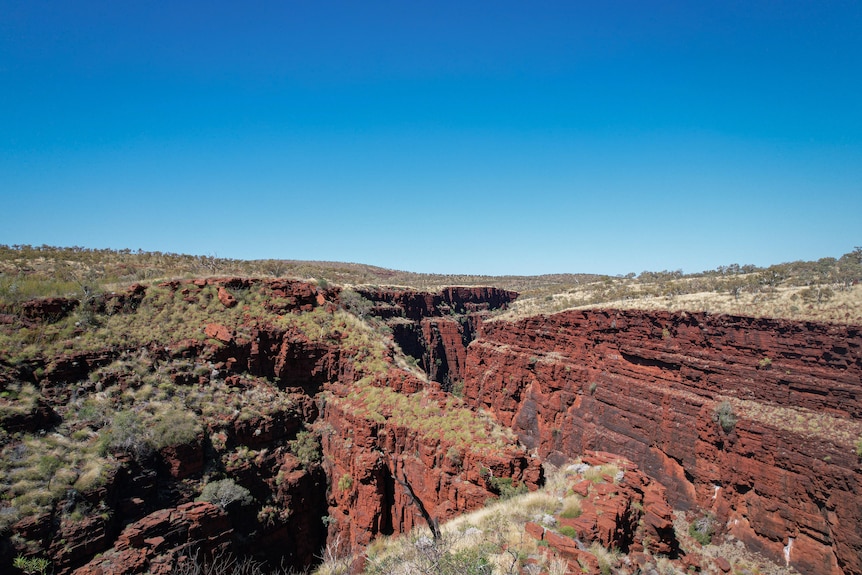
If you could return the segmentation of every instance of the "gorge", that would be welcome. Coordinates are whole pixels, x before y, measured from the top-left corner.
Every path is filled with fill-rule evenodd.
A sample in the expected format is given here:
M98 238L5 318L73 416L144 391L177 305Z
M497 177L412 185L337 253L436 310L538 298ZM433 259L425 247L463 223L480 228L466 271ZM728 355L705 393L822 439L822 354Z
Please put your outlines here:
M47 457L34 442L54 434L81 444L118 434L110 419L89 413L102 404L156 425L180 412L193 414L193 433L181 442L153 443L146 454L109 444L99 457L101 479L86 487L84 463L78 462L75 480L46 479L54 498L24 507L24 494L8 490L0 514L15 518L4 527L0 559L7 566L17 554L49 556L56 573L169 573L177 560L195 551L227 550L281 559L298 568L311 565L328 541L358 551L380 535L403 533L416 526L440 523L481 506L500 492L495 477L534 489L543 482L542 462L559 465L596 450L624 457L664 487L662 494L675 509L708 511L729 535L802 573L862 574L862 462L853 447L862 436L862 334L857 326L690 313L582 309L503 322L492 317L518 296L503 289L454 287L433 293L401 288L360 288L350 291L303 281L218 278L137 286L96 300L94 332L116 325L123 337L108 345L86 340L86 327L74 326L76 302L55 298L4 311L2 324L33 335L70 322L70 339L47 352L2 360L0 375L4 458ZM249 493L255 504L200 500L201 489L218 478L228 478ZM156 317L177 322L174 330L133 335ZM20 478L14 465L6 481Z

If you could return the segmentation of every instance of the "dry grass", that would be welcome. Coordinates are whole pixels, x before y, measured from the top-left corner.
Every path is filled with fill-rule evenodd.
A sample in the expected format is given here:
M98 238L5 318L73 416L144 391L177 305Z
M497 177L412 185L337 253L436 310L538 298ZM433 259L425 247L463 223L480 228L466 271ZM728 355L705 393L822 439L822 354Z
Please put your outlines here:
M570 309L606 308L675 311L699 311L719 314L790 319L800 321L810 320L846 324L862 324L862 285L851 286L844 290L832 290L833 295L823 302L807 301L800 295L810 288L797 286L780 287L767 292L732 294L712 291L700 291L675 295L656 295L635 280L615 280L631 291L624 298L602 297L593 283L559 293L541 297L521 297L511 305L509 310L497 316L499 319L510 320L541 314L548 314Z
M6 503L0 516L0 531L20 518L50 510L54 502L63 498L69 489L84 491L103 484L110 468L116 465L111 459L99 455L100 447L97 437L78 434L69 434L66 429L44 435L22 435L19 441L7 444L0 453L0 496Z
M438 438L452 444L455 448L480 453L497 453L511 449L518 443L511 429L502 427L489 415L474 412L459 398L451 395L442 400L426 390L411 394L399 393L389 388L372 385L374 379L366 378L353 384L347 397L334 397L331 401L345 409L379 423L388 422L397 426L416 430L424 437L430 439Z
M823 412L797 407L785 407L731 397L721 398L732 405L734 413L740 418L754 421L771 428L788 431L802 436L807 439L832 443L845 449L849 454L855 450L855 443L862 435L862 421L843 417L837 417Z
M475 571L497 575L511 575L524 572L522 568L531 560L544 571L551 573L566 573L565 562L558 559L525 533L524 526L529 521L544 523L546 518L558 515L577 506L577 497L563 497L572 480L592 470L602 474L611 470L612 466L596 467L575 464L561 469L546 466L546 483L540 490L509 499L497 501L485 507L451 520L441 527L442 537L439 542L433 542L429 530L421 528L403 536L379 539L367 548L368 563L364 573L371 575L411 575L415 573L460 574L469 571L451 571L445 567L452 565L444 562L442 567L434 571L422 570L427 566L425 554L428 545L432 545L435 552L462 558L472 558L487 566L488 571ZM589 550L606 569L619 563L619 554L594 544ZM330 574L324 565L318 575Z
M29 298L56 295L82 296L84 289L107 291L138 282L156 283L168 279L235 275L254 278L273 277L295 277L350 286L361 285L372 286L381 285L433 290L452 285L491 286L517 291L522 295L501 318L510 319L571 309L602 307L681 311L692 311L857 324L862 323L862 286L853 284L862 280L862 250L857 249L838 258L823 258L815 262L796 262L777 264L766 268L732 265L704 272L685 275L680 272L644 272L623 277L588 274L553 274L538 276L496 276L411 273L354 263L310 262L287 260L233 260L216 257L122 250L88 250L72 248L17 246L0 246L0 307L12 305Z

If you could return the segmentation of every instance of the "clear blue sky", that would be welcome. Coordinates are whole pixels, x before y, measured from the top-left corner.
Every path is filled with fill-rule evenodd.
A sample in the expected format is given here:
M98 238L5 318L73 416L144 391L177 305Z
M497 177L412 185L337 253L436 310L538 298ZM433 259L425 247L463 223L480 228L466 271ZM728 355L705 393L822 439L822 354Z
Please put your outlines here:
M244 2L0 0L0 242L142 249L249 259L268 258L351 261L419 272L513 274L568 272L624 273L666 269L698 271L732 263L760 265L843 254L862 242L862 1L810 1L598 2L298 1Z

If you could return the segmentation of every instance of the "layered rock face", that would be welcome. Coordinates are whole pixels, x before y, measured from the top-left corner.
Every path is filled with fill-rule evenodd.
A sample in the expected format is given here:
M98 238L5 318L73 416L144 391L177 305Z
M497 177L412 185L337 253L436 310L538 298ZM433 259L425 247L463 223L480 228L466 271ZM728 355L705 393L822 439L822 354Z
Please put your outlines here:
M699 314L588 310L529 318L515 323L500 322L484 323L482 337L468 348L464 396L473 407L491 410L501 422L512 427L527 447L537 449L541 457L559 461L591 449L626 456L667 487L670 503L683 508L697 506L715 513L729 532L779 561L784 561L805 573L862 573L862 462L853 451L853 442L862 437L862 333L855 327Z

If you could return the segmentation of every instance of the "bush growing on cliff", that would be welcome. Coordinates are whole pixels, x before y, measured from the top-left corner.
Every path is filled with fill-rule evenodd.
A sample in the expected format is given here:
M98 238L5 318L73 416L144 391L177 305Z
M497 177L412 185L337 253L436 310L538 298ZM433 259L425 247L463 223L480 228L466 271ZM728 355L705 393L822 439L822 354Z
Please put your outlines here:
M730 432L734 429L737 421L737 417L730 402L725 400L720 403L716 408L713 415L713 421L719 424L726 434Z
M183 556L178 559L171 571L172 575L288 575L299 574L292 569L288 571L282 568L273 570L267 569L265 564L257 561L250 557L238 558L229 553L219 553L211 557L199 553L194 556Z
M855 443L855 452L857 456L857 457L862 458L862 437L860 437Z
M150 431L144 424L140 416L135 412L128 410L116 412L110 429L106 433L103 439L106 449L126 452L138 459L143 459L151 453L153 448Z
M191 443L201 431L200 425L190 412L172 407L157 415L156 419L152 428L152 439L154 447L158 449L169 446Z
M491 489L498 494L501 500L509 499L527 493L528 490L526 484L514 485L512 477L492 477L490 480Z
M40 575L46 573L50 566L49 560L41 557L25 557L20 555L13 561L13 566L27 575Z
M239 485L231 478L209 482L205 485L199 498L202 501L206 501L225 509L233 503L238 502L243 505L249 504L253 502L253 498L247 489Z
M688 530L689 535L702 545L709 545L715 532L715 520L713 516L708 514L691 523Z
M338 486L341 491L347 491L351 489L353 485L353 478L349 474L345 473L338 481Z
M567 497L563 500L563 509L559 517L573 519L579 517L582 512L579 496L575 495Z
M291 451L299 460L302 466L306 468L312 464L321 460L321 452L319 443L315 435L308 431L302 431L297 434L296 439L288 442L289 447Z

